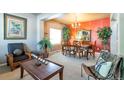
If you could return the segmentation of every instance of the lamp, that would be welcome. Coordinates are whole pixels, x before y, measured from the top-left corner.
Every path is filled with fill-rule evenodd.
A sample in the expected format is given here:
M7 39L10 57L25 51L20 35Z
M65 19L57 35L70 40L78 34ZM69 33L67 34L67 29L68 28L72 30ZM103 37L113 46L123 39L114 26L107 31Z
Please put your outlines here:
M75 21L72 25L73 28L79 28L81 24L77 21L77 16L75 16Z

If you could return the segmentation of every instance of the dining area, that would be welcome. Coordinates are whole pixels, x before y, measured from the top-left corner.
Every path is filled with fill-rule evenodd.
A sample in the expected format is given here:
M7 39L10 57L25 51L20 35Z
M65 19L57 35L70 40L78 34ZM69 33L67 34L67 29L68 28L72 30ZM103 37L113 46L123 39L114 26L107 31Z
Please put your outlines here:
M64 41L62 44L62 54L66 56L71 56L75 57L82 58L82 57L87 59L88 60L90 55L91 56L94 58L95 58L95 53L96 45L96 41L92 42L84 41L80 41L74 40L73 43L71 43L68 41Z
M86 58L88 60L90 57L91 55L94 59L95 57L95 52L96 52L98 47L96 47L96 39L97 41L96 37L92 37L92 36L94 32L92 30L80 29L76 29L75 31L73 27L72 29L70 25L70 27L66 26L63 30L63 34L62 34L63 36L61 44L62 48L61 46L62 50L61 48L62 52L62 54L66 56L70 56L71 58L71 56L79 58Z

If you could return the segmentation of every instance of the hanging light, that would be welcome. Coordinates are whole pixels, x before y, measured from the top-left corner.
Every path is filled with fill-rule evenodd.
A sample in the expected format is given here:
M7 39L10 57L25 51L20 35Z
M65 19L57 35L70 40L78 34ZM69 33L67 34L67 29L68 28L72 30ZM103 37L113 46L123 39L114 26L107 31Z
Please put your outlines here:
M76 15L75 17L75 21L72 25L72 28L79 28L81 24L78 22L77 17Z

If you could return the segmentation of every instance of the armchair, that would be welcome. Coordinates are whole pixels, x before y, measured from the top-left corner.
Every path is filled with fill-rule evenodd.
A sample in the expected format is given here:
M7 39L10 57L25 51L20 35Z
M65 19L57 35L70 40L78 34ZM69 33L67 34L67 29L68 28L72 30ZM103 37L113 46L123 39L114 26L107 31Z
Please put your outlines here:
M13 70L18 66L19 66L19 63L27 60L31 59L31 53L26 51L25 52L24 45L23 43L9 43L8 46L8 54L6 55L7 63L10 67L12 71Z
M110 79L120 79L121 75L121 65L123 62L123 58L116 55L114 55L109 52L102 51L100 54L99 58L98 56L97 62L96 64L92 66L88 66L84 64L81 65L81 76L83 76L83 70L88 76L88 80L89 78L89 77L93 77L95 79L100 79L98 80L103 79L101 80Z

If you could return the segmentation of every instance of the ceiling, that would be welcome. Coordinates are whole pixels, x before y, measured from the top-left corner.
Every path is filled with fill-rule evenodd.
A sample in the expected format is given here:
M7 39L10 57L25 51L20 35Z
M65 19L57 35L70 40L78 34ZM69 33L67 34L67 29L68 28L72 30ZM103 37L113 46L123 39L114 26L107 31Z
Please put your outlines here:
M53 19L52 20L58 21L58 22L66 24L70 24L74 22L77 16L77 21L80 22L84 22L94 20L103 18L110 17L110 13L65 13L64 15Z

